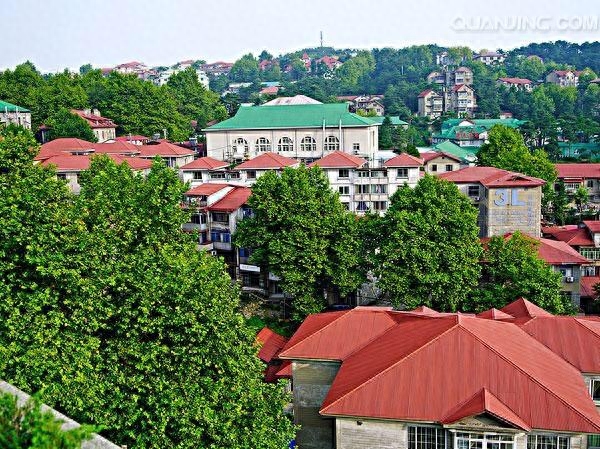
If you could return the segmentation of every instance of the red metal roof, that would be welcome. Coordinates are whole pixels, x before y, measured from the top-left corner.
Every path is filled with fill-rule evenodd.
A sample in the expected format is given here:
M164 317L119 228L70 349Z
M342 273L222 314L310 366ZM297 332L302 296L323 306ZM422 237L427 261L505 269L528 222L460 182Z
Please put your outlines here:
M268 327L264 327L256 336L256 341L260 348L258 355L263 362L268 363L272 361L276 357L287 342L287 338L280 335L273 331Z
M589 260L582 256L566 242L547 239L543 238L535 239L540 242L538 249L538 253L539 257L550 265L571 264L585 264L590 262Z
M485 388L483 388L464 403L460 404L445 417L440 421L444 424L451 424L461 420L467 417L477 416L485 413L489 414L500 420L509 424L527 431L531 431L531 427L495 396Z
M140 154L140 150L141 146L122 141L116 141L113 143L94 143L93 146L95 153L109 153L125 155L136 155Z
M342 360L351 353L395 325L395 320L388 314L392 309L373 307L358 307L351 310L310 315L286 345L280 354L279 358Z
M600 418L579 371L545 346L527 335L512 323L456 315L441 317L413 317L400 321L398 325L344 360L320 411L324 415L365 417L411 421L442 422L462 403L484 388L498 400L488 407L503 418L526 428L597 433L600 429ZM506 408L514 413L509 419L505 416ZM348 332L346 339L357 334Z
M548 312L536 305L522 297L509 304L502 308L501 311L510 315L516 318L533 318L539 316L554 316Z
M221 183L203 183L189 190L184 194L187 196L201 196L210 195L219 191L225 188L232 187L227 184Z
M59 154L45 159L41 164L45 166L52 165L56 167L57 172L78 172L89 169L91 162L91 158L95 156L94 154L88 155ZM152 161L142 159L134 157L125 157L115 154L107 154L115 163L120 164L125 163L133 170L140 170L151 169Z
M555 165L558 173L558 179L570 178L589 179L600 179L600 163L560 163Z
M443 152L431 151L427 151L429 152L421 153L421 156L424 162L428 162L438 157L445 157L455 161L460 162L460 158L449 153Z
M367 163L365 159L340 151L335 151L312 163L308 167L318 166L322 168L357 168L361 167Z
M149 157L147 158L158 156L168 157L187 156L196 154L192 151L165 141L161 141L161 142L157 144L153 144L143 145L139 146L140 150L140 156L143 157Z
M467 167L456 171L448 172L439 175L439 177L454 183L479 183L487 187L535 187L544 185L545 181L541 179L532 177L517 173L492 167Z
M220 161L210 157L202 157L180 167L181 170L209 170L228 167L228 162Z
M600 276L591 276L587 277L582 277L580 280L580 293L582 298L589 298L596 299L597 295L594 290L594 286L600 282Z
M600 221L590 220L584 220L583 222L588 229L593 233L595 233L600 232Z
M568 229L568 226L560 227L542 227L542 233L545 234L550 235L553 239L564 242L571 246L593 246L595 241L590 237L588 229L580 228L575 225L574 228Z
M71 112L79 116L88 122L89 126L94 129L99 128L115 128L118 126L109 118L105 117L85 112L87 111L73 109Z
M423 164L423 160L413 156L406 153L403 153L390 159L384 163L384 167L421 167Z
M476 316L480 318L498 320L511 321L515 319L515 317L495 308L490 308L492 309L487 310L476 315Z
M40 150L35 160L43 160L49 157L59 155L62 153L68 153L74 151L92 151L95 144L81 139L73 138L59 138L41 145Z
M226 194L223 198L207 208L208 210L213 211L222 212L226 212L230 213L238 209L246 203L248 199L251 195L251 189L244 187L235 187L233 190Z
M518 84L520 85L531 84L531 81L528 79L512 77L504 77L497 79L500 81L511 84Z
M254 158L244 162L235 167L236 170L261 169L281 169L288 167L295 166L299 164L297 160L279 155L279 154L271 152L265 152Z

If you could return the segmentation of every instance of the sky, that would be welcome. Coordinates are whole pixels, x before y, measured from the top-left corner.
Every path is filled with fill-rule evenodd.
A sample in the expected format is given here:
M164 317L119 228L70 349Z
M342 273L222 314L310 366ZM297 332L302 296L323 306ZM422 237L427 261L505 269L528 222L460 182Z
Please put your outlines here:
M10 68L29 59L43 72L57 71L67 68L76 69L89 62L95 67L111 67L120 63L136 60L151 66L170 65L182 60L201 59L211 62L219 60L232 62L248 52L258 55L264 48L275 55L318 45L321 30L325 46L362 49L389 47L399 48L415 44L435 43L442 46L466 45L473 49L506 50L533 42L546 42L560 39L578 43L600 40L600 2L596 0L497 0L474 2L470 0L419 0L415 1L385 0L55 0L0 0L0 14L4 36L0 43L0 69Z

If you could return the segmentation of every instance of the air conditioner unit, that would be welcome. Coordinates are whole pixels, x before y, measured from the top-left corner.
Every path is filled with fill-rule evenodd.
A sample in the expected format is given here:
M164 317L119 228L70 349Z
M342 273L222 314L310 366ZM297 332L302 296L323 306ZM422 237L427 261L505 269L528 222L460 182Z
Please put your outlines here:
M478 196L476 197L471 197L473 201L477 202L480 201L480 197Z
M574 281L574 277L570 276L566 276L568 277L565 277L565 282L568 283L573 283Z
M216 256L217 255L217 251L215 250L210 250L210 254L213 256Z

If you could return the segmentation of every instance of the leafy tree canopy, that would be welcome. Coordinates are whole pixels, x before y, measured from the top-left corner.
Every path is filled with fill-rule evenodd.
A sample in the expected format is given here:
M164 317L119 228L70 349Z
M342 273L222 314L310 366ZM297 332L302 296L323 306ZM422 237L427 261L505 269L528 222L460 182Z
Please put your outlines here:
M62 108L48 118L47 125L51 128L50 133L51 139L54 139L66 137L78 138L92 142L96 142L97 140L88 122L81 117L64 108Z

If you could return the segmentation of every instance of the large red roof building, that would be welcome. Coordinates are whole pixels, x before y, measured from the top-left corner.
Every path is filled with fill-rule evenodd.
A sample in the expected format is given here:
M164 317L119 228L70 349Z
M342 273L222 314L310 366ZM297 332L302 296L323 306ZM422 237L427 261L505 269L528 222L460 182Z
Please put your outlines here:
M586 434L600 433L600 416L596 408L600 400L600 359L592 347L600 347L600 321L583 318L554 316L522 298L499 311L491 310L477 316L457 313L439 313L426 308L405 312L375 307L359 307L346 311L316 314L308 317L279 354L279 358L291 362L294 390L294 408L296 423L300 425L297 441L301 448L325 448L482 449L537 449L586 447Z

